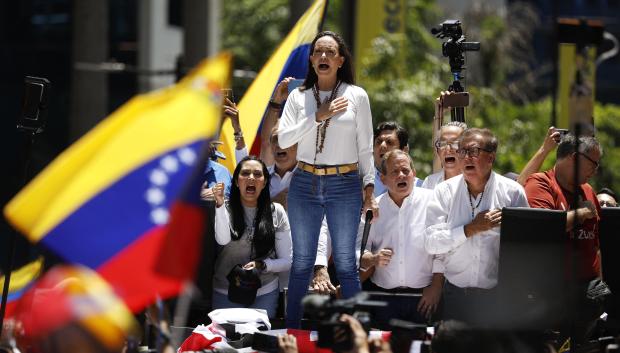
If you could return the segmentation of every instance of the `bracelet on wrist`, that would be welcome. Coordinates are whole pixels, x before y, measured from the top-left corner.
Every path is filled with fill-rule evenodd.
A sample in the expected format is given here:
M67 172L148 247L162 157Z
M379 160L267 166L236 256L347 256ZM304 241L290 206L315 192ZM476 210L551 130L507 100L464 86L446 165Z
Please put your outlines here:
M276 110L282 110L283 106L283 104L275 102L276 101L270 100L269 103L269 107Z
M242 139L243 138L243 134L242 131L238 131L240 132L235 132L233 133L234 139L236 142Z

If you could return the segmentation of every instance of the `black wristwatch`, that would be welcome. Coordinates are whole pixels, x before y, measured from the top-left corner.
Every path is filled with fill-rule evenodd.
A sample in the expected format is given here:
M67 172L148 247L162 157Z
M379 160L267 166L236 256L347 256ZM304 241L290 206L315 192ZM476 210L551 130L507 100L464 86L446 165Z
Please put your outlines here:
M269 107L277 110L281 110L283 108L283 104L275 102L276 101L270 100L269 103Z

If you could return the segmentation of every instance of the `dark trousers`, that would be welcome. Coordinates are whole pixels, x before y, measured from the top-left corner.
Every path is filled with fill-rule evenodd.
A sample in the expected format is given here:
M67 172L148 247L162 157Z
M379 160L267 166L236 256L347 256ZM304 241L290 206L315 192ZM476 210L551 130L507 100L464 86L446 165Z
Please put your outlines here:
M455 320L464 322L476 327L487 327L492 320L497 301L496 291L493 289L471 288L462 288L446 281L443 290L443 320Z
M392 289L386 289L378 286L368 279L366 290L374 292L383 292L386 294L372 294L372 300L382 301L388 304L387 308L376 309L372 314L373 327L386 330L389 330L389 323L390 319L398 319L421 324L426 324L428 320L417 311L417 307L422 295L422 288L405 288L401 287Z
M560 330L562 338L568 337L572 334L575 341L575 347L588 342L594 332L597 320L603 312L603 303L595 300L587 299L586 294L589 281L583 281L575 284L573 288L573 296L568 298L567 302L571 308L567 308L566 314L566 318L562 324Z

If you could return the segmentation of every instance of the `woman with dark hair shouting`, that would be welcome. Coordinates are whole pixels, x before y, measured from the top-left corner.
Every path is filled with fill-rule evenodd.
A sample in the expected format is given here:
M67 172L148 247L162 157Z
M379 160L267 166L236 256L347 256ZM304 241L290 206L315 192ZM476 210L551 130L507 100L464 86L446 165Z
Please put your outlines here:
M254 156L248 156L241 160L234 172L229 201L225 204L223 185L219 184L215 187L216 204L215 229L215 237L218 244L222 246L215 265L213 301L213 309L237 307L247 307L265 309L272 319L275 315L277 307L279 290L278 273L289 270L291 265L291 236L287 216L282 206L271 202L269 190L269 175L266 165ZM261 279L256 292L251 293L253 283L245 283L244 271ZM241 286L241 301L237 294ZM231 289L236 292L231 294Z
M302 86L292 91L287 100L279 126L279 144L283 149L298 143L297 158L299 162L291 181L287 202L293 240L293 263L289 283L287 313L287 327L294 328L299 327L302 314L300 301L307 292L316 256L318 238L322 220L325 216L331 235L333 254L338 278L345 298L351 297L361 290L355 257L355 243L362 207L372 210L377 218L377 205L374 199L373 137L372 120L368 96L362 88L354 85L352 58L342 38L334 32L326 31L318 34L311 43L309 57L310 68Z

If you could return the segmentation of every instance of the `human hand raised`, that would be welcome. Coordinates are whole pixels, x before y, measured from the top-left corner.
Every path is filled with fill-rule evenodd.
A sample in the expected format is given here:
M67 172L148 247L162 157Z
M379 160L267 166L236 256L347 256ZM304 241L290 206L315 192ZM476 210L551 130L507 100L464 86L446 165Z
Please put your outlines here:
M330 281L330 277L328 271L326 267L322 266L322 267L318 269L314 272L314 276L312 280L312 288L320 294L327 295L335 293L336 289Z
M321 122L330 118L339 113L346 111L348 106L348 99L343 96L337 98L330 102L327 98L323 101L316 113L316 121Z
M288 84L296 78L293 77L287 77L280 81L276 87L272 100L276 103L281 104L288 98L289 91L288 90Z
M587 200L583 201L580 196L577 212L579 223L583 223L585 220L595 218L597 217L597 213L596 206L591 202L593 201Z
M479 212L471 223L465 226L465 233L467 237L492 229L501 225L502 210L498 209L491 210L487 210Z
M377 253L373 255L375 266L387 266L390 262L393 254L393 250L388 248L382 248L384 249L380 249Z
M544 140L542 146L541 146L543 150L548 152L556 148L560 141L561 136L559 131L557 131L555 127L551 126L549 128Z
M288 334L282 334L277 337L278 343L278 352L281 353L297 353L298 351L297 343L296 338L295 336Z
M220 182L213 186L212 191L213 189L213 193L216 203L216 207L221 207L224 203L224 187L225 189L224 183Z
M369 224L373 224L378 220L379 216L379 207L377 202L372 192L365 190L364 196L363 207L363 214L365 218L365 216L367 211L370 210L372 211L372 218Z
M368 336L366 332L361 324L357 319L350 315L346 314L341 314L340 321L348 324L350 329L353 346L347 353L369 353ZM343 339L346 338L346 333L336 330L334 337L334 342L337 343L342 342Z
M231 123L236 132L239 128L240 130L239 112L235 102L231 101L227 96L225 100L223 107L223 114L231 119Z

